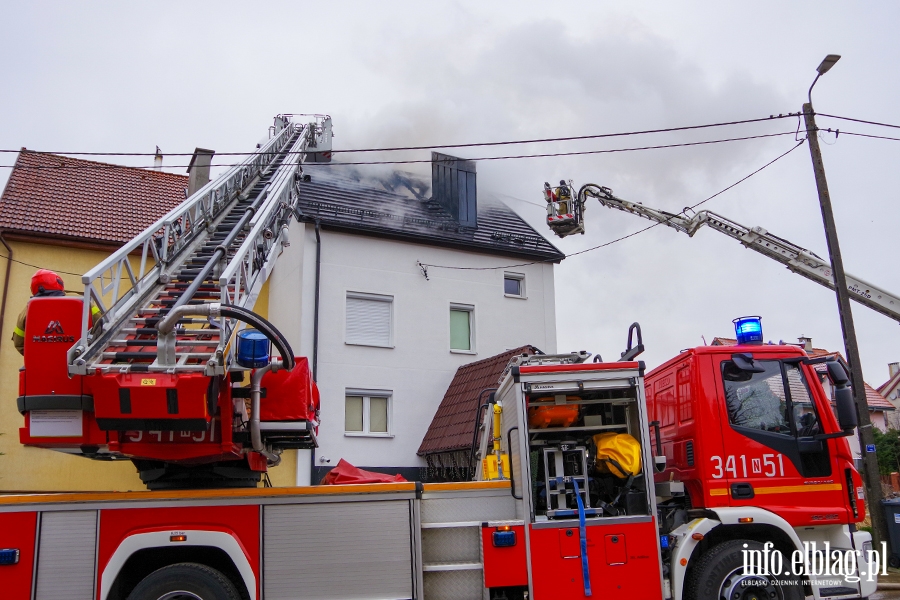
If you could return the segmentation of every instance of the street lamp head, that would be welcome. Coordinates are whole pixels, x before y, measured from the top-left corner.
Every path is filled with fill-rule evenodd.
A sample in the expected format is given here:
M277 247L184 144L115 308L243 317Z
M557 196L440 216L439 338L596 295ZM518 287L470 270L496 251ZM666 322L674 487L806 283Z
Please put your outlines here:
M817 68L817 75L810 87L808 93L808 99L811 107L811 93L813 88L821 76L828 72L841 57L840 55L830 54L825 57Z
M828 54L823 60L817 68L817 71L820 76L828 72L841 57L840 55L832 54Z

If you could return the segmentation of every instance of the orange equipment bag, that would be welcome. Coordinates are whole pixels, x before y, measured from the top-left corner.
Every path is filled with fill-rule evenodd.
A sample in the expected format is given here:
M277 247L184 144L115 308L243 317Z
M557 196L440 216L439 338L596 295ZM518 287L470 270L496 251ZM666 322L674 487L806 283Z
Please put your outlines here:
M532 406L528 408L528 414L529 426L533 428L562 427L569 427L578 419L579 413L579 406L574 404L564 405L548 404L540 406ZM552 402L553 397L546 397L538 399L539 402ZM577 397L567 397L567 400L577 400Z

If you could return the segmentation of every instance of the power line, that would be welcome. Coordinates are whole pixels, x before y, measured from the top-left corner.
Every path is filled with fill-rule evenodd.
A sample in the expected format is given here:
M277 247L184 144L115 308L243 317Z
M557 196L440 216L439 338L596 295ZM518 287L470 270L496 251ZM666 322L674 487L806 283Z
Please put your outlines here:
M824 131L833 132L837 135L841 134L845 135L876 139L895 141L900 141L900 138L895 137L872 135L874 134L866 134L858 133L827 129L827 130L820 129L819 131Z
M840 116L823 113L814 113L820 116L842 120L885 127L891 128L900 129L900 125L890 124L872 121Z
M359 153L442 149L496 146L596 139L684 131L762 122L799 116L801 113L786 113L766 117L705 124L633 131L587 135L490 142L482 142L417 146L347 149L330 150L333 153ZM156 152L57 152L28 150L30 152L40 154L87 156L156 156ZM255 152L218 152L216 156L246 156ZM166 153L162 156L194 156L190 153ZM17 153L21 150L0 149L0 153ZM300 152L287 152L287 154L304 154L308 151Z
M9 261L37 269L43 269L48 268L36 265L28 263L15 259L13 259L8 256L0 255L0 259ZM66 274L80 277L83 275L80 273L74 273L56 269L48 269L58 273Z
M742 178L703 200L685 208L674 216L686 214L686 211L691 210L713 199L752 177L788 155L801 146L805 141L805 137L788 150ZM552 262L554 258L541 261L536 261L496 267L465 267L442 265L438 265L422 263L424 267L460 270L495 270L519 267L548 262ZM628 234L596 246L566 255L565 259L606 247L638 235L662 224L658 222Z
M506 160L516 159L537 158L618 153L706 145L775 137L787 135L795 135L794 131L700 141L614 149L545 153L471 158L464 160L479 161ZM114 165L103 163L97 163L90 165L0 165L0 168L13 168L37 170L52 169L94 169L99 170L111 168L123 168L123 165ZM312 163L316 166L349 166L372 165L411 164L431 163L432 159L414 159L410 160L366 161L320 163ZM214 164L210 167L227 167L240 166L240 164ZM144 170L152 170L156 167L126 167ZM182 166L170 166L166 168L186 168L187 164Z

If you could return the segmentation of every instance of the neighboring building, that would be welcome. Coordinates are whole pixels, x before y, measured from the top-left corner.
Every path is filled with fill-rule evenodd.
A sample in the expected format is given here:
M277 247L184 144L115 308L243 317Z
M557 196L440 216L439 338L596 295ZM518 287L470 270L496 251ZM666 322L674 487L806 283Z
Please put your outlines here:
M517 356L539 354L540 350L532 346L524 346L459 367L449 385L419 448L418 455L424 459L427 465L427 481L458 481L471 480L475 473L476 418L482 419L482 425L490 428L492 416L479 410L488 400L490 393L498 387L501 378L512 359Z
M881 431L886 432L894 418L895 407L876 389L864 382L870 422ZM803 348L811 358L830 356L840 361L849 374L849 366L841 353L813 347L811 337L800 337L798 345ZM834 408L834 388L827 374L827 368L823 365L815 365L820 381ZM861 455L858 436L850 436L848 440L855 459L861 459ZM715 337L710 345L736 345L736 339ZM805 396L805 392L801 392L798 397Z
M10 339L19 313L30 298L30 279L38 267L52 269L62 277L68 291L82 291L81 276L119 247L183 200L188 177L156 171L125 167L24 150L19 155L0 199L0 259L4 284L0 309L0 450L0 490L143 489L132 464L99 462L51 451L20 446L18 431L24 420L17 411L18 381L17 373L23 362Z
M442 397L460 365L530 343L554 353L556 341L553 265L565 256L502 203L476 196L473 164L438 155L434 165L438 193L428 195L429 184L403 173L369 178L342 164L303 167L311 181L299 183L301 222L292 224L289 246L270 278L269 317L287 337L297 353L311 358L321 394L320 447L314 452L302 451L298 463L297 482L316 481L341 458L366 469L403 473L408 479L418 479L425 461L416 453Z
M877 388L877 391L891 403L896 409L900 409L900 363L888 363L889 375L889 379L883 384ZM900 430L900 410L895 410L892 414L888 424L891 428Z

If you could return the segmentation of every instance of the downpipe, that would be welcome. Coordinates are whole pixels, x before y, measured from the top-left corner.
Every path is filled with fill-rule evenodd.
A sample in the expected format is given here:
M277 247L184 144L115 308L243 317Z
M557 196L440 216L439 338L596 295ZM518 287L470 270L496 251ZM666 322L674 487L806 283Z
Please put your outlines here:
M313 381L317 381L318 351L319 323L321 254L320 220L316 218L315 223L316 250L315 277L314 307L313 342L312 371ZM316 448L310 449L310 485L315 485L316 457Z
M7 299L8 288L10 279L10 275L13 259L13 250L3 236L4 231L0 229L0 240L7 251L7 262L2 295L2 301L0 301L0 343L2 343L2 335Z
M268 450L263 443L261 434L260 425L261 383L263 376L270 371L274 373L281 369L285 365L280 361L273 361L264 367L257 369L253 374L251 378L251 417L250 422L251 444L254 451L259 453L266 457L268 462L268 466L277 466L281 461L281 456Z

